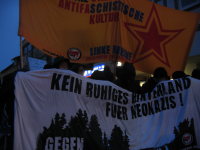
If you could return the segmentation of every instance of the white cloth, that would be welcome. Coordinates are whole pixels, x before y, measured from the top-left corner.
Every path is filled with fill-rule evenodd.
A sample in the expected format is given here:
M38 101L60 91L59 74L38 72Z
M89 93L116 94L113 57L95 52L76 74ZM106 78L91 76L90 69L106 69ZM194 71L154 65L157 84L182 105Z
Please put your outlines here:
M131 93L107 81L101 81L89 79L69 71L52 69L53 70L35 71L26 73L20 72L16 75L15 82L15 98L14 145L14 150L38 150L43 149L47 150L70 149L106 149L107 146L111 149L127 149L134 150L149 148L182 149L191 147L200 149L200 119L200 81L192 78L180 79L160 83L151 94L139 95ZM117 148L113 148L115 144ZM115 108L117 112L115 115Z

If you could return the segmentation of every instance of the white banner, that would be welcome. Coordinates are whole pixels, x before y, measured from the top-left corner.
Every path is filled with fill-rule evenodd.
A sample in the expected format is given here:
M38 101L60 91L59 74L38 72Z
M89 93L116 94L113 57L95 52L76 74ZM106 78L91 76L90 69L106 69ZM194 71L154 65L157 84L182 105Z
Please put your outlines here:
M107 81L99 81L85 78L70 71L58 70L54 69L52 70L36 71L27 73L19 72L15 79L15 94L16 98L15 103L14 148L16 150L111 150L135 150L144 149L153 150L157 149L166 150L193 149L200 149L200 91L200 81L192 78L179 79L171 81L167 81L159 83L152 93L148 93L144 95L133 94Z
M46 61L42 60L29 57L28 58L29 66L29 70L32 71L39 70L43 70L44 65L45 67Z

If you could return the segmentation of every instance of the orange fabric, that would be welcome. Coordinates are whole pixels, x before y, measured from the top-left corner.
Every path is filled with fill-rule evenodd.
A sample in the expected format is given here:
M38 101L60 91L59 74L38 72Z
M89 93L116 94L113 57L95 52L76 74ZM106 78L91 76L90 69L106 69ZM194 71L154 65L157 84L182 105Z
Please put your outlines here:
M25 37L26 40L45 53L54 57L60 55L70 59L72 62L83 63L91 63L111 60L125 62L132 62L137 70L152 74L157 67L165 67L170 76L175 71L180 70L184 70L191 48L200 16L199 13L186 12L168 8L146 0L123 0L119 1L111 0L29 0L20 0L20 16L19 35Z

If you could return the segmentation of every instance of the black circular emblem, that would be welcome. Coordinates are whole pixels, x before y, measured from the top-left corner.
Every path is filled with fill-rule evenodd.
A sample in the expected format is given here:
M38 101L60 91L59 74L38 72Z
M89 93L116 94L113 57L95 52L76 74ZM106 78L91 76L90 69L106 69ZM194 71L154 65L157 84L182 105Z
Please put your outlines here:
M75 48L70 48L67 53L68 58L71 60L76 61L80 59L81 57L81 51L79 49Z

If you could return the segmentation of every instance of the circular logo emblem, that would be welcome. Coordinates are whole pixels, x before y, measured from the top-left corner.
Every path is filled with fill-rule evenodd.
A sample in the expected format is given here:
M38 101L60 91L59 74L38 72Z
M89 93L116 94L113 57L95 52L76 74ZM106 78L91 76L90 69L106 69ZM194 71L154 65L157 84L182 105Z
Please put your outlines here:
M75 48L70 48L67 53L68 58L74 61L76 61L80 59L81 57L81 51L79 49Z
M184 145L190 145L193 141L193 136L191 134L187 133L185 133L182 137L182 141Z

